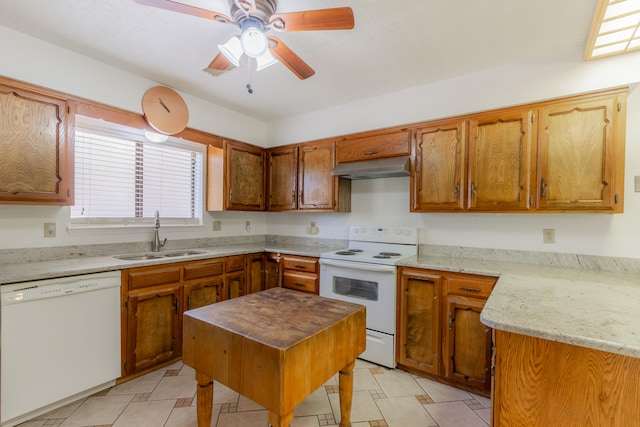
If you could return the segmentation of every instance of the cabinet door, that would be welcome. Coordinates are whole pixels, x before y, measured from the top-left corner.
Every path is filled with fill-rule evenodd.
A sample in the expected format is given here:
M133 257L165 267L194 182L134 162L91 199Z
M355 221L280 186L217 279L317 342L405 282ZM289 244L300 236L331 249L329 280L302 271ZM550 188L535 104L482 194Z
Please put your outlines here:
M235 274L227 275L225 278L225 297L228 299L235 298L246 294L246 274L243 272Z
M269 150L267 154L267 209L271 211L283 211L296 210L297 206L297 186L298 164L298 150L297 146L287 146Z
M129 375L171 360L181 355L182 344L181 311L180 299L182 292L181 284L147 291L131 293L126 304L127 310L127 328L124 375Z
M261 253L257 254L251 254L247 256L247 293L251 293L258 292L264 289L263 278L264 280L264 270L263 268L265 255Z
M506 111L476 119L470 121L468 145L468 209L473 210L506 211L530 209L533 201L530 191L533 182L535 170L532 166L532 150L535 139L535 128L532 123L534 117L533 111Z
M399 364L426 373L439 374L440 370L441 339L440 326L440 298L443 281L442 276L414 269L402 268L399 273L400 285L398 289L398 339L397 358Z
M485 303L485 299L467 297L450 294L447 298L447 317L448 325L445 330L445 376L452 380L488 392L490 388L491 329L480 322L480 314Z
M185 304L184 311L194 309L208 305L213 304L222 300L224 293L224 281L222 277L208 279L195 281L184 285L184 298Z
M334 145L333 141L327 141L325 142L301 145L299 151L300 161L299 165L298 206L299 209L319 210L326 210L333 211L337 204L335 197L336 185L337 178L333 177L331 173L334 163Z
M272 254L267 254L265 261L265 280L264 289L268 289L281 286L281 263L280 256L274 253Z
M581 210L621 210L622 179L616 179L616 172L623 168L624 154L618 145L624 143L620 121L624 121L623 116L620 112L623 102L616 96L602 97L548 105L540 109L540 118L537 191L538 191L538 209Z
M265 172L264 165L265 153L262 148L236 142L225 141L226 165L226 182L229 183L228 190L228 197L226 209L231 210L264 210L265 206L265 200L264 196L265 188Z
M53 94L41 93L0 83L0 164L0 203L56 205L73 205L73 150L69 133L73 131L68 113L68 104L66 100Z
M460 210L464 208L465 183L464 178L465 151L465 136L466 122L454 121L445 122L429 127L416 130L415 149L415 169L411 179L412 196L411 211L447 211Z
M336 163L340 163L383 158L410 155L411 130L406 128L400 129L392 129L367 133L356 137L346 137L336 142Z

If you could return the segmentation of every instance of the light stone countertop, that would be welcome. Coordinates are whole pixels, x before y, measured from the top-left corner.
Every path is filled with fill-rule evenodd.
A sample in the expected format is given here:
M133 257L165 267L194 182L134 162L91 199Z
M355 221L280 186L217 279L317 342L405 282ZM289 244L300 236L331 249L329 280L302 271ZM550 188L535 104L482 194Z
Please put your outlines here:
M540 265L438 256L420 255L401 264L407 266L500 277L481 314L481 322L496 329L633 357L640 358L640 274L561 267L546 267Z
M202 251L206 253L195 255L176 257L159 258L151 260L143 260L127 261L116 258L112 255L101 256L73 257L46 261L0 264L0 285L5 284L71 276L145 266L197 260L262 252L275 252L279 253L318 257L321 250L315 247L290 244L278 244L250 243L248 244L227 245L211 247L196 247L192 250ZM162 251L160 253L166 252L181 251L181 249Z

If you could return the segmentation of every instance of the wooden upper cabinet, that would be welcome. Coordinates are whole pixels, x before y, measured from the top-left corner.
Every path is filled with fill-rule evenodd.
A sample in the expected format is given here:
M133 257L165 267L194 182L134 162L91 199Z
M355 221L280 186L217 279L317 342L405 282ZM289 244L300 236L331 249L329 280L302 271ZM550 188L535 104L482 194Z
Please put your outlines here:
M73 123L68 101L52 92L11 81L0 79L0 149L2 153L0 157L0 203L55 205L72 205L74 200L73 195L73 153L72 144Z
M505 111L470 120L470 126L468 142L468 165L467 208L471 210L508 211L529 209L533 202L530 192L531 184L535 179L535 168L532 164L532 151L535 147L534 111L530 110L519 111Z
M295 145L290 145L267 150L267 209L271 211L288 211L297 209L297 191L298 169L298 147Z
M452 121L435 123L431 126L415 129L415 167L411 179L412 198L411 211L440 211L462 210L464 206L464 191L465 137L467 122L456 120Z
M336 163L342 163L390 157L403 156L409 156L411 148L411 130L407 128L393 129L365 133L350 137L344 137L336 142Z
M213 145L208 146L207 155L208 159L207 182L207 210L211 211L228 210L265 210L265 149L239 142L224 140L221 148Z
M622 212L623 202L625 110L626 112L626 92L617 91L609 94L587 98L580 98L546 106L540 108L540 116L537 193L538 209L577 210L603 210L613 212Z
M334 140L321 141L306 143L299 146L298 200L298 209L303 210L326 211L350 211L350 181L342 178L335 177L331 174L334 163Z

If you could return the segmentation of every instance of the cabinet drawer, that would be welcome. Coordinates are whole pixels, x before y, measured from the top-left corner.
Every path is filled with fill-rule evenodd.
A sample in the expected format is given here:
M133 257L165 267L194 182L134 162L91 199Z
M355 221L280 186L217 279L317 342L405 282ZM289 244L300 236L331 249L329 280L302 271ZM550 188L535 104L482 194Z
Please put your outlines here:
M303 271L313 273L317 273L317 259L315 258L284 256L282 265L285 270L292 270Z
M318 294L318 288L317 284L318 280L318 276L316 274L299 272L291 271L285 271L283 274L283 287L286 288L305 292L310 293Z
M214 261L200 262L187 264L184 268L184 280L190 280L200 278L216 276L223 274L224 270L223 261L219 260Z
M236 256L228 257L225 262L225 272L234 272L243 270L245 267L245 255L241 256Z
M468 276L462 277L452 276L447 278L447 293L452 294L475 297L482 297L487 298L490 294L497 279L493 277L479 276Z
M129 289L134 289L180 282L180 273L181 267L177 265L173 266L165 267L153 267L136 270L131 270L126 272L126 276Z
M411 130L407 129L374 134L358 138L346 139L336 142L336 163L341 163L389 157L403 156L410 155Z

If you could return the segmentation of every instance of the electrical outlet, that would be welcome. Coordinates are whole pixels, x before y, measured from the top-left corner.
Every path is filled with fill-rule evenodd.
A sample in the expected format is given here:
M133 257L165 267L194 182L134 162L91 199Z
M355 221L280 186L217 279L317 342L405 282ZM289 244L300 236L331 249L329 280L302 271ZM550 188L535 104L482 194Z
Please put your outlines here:
M217 220L212 222L212 231L221 231L221 221L219 220Z
M634 192L640 192L640 176L635 176L634 179Z
M554 244L555 242L555 229L543 229L543 243L548 244Z
M44 237L47 238L51 238L56 237L56 223L44 223Z
M251 232L251 223L248 219L246 222L245 220L245 228L247 232Z

